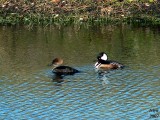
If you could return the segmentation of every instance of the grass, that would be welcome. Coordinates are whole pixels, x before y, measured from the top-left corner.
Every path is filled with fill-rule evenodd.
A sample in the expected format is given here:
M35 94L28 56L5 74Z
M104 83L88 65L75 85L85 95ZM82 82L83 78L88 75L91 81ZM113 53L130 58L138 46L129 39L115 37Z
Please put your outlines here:
M31 0L6 0L1 0L0 3L0 24L3 25L46 25L59 25L82 24L106 24L110 23L117 24L121 23L134 24L160 25L160 15L159 17L160 10L160 3L156 1L150 0L125 0L121 2L114 0L108 1L102 0L98 0L95 3L96 0L80 0L78 1L74 0L70 0L62 1L58 3L55 3L50 0L39 0L32 2L29 1Z

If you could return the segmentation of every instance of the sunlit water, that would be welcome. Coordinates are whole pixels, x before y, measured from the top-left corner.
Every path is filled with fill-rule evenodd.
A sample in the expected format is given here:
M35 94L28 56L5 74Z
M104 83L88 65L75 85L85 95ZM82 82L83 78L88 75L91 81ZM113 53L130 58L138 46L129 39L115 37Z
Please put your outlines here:
M65 119L72 120L100 120L147 120L152 119L156 120L160 119L160 35L158 29L131 27L133 26L125 26L109 26L103 27L81 28L71 27L57 28L53 27L49 28L33 28L32 30L22 27L0 27L0 110L0 119L8 120L15 119L19 120L30 119L44 119L61 120ZM122 70L107 71L98 75L93 66L97 54L102 51L104 51L108 53L109 58L123 63L126 67ZM83 72L70 76L64 76L62 80L58 78L52 73L51 69L48 65L54 57L63 57L65 64L76 68Z

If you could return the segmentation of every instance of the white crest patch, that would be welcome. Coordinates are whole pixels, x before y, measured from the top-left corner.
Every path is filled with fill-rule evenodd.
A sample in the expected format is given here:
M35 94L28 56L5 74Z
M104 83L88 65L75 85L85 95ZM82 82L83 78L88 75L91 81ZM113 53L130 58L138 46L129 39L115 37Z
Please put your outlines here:
M103 60L107 60L107 54L106 56L105 52L101 58Z

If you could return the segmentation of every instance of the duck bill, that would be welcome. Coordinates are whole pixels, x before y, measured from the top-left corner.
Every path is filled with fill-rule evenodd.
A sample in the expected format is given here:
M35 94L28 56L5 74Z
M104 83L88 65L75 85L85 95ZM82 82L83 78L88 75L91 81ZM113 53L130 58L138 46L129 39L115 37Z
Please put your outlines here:
M54 63L50 63L49 65L48 63L48 66L52 66L53 64Z

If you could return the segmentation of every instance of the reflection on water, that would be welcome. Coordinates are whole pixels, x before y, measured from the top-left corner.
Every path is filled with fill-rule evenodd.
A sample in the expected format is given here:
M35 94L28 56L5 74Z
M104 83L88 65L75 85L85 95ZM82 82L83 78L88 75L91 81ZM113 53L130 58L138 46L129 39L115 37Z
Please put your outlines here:
M69 27L55 28L57 27L43 28L38 27L28 31L25 27L0 27L0 91L0 119L60 119L112 119L160 119L160 78L160 62L160 37L158 29L142 28L122 25L120 26L112 26L83 28ZM104 51L108 53L109 58L120 62L128 66L122 70L108 71L102 74L98 74L93 67L96 56L100 51ZM51 70L52 68L47 66L54 57L62 57L64 60L64 64L73 67L83 72L70 76L63 76L63 78L54 75Z

